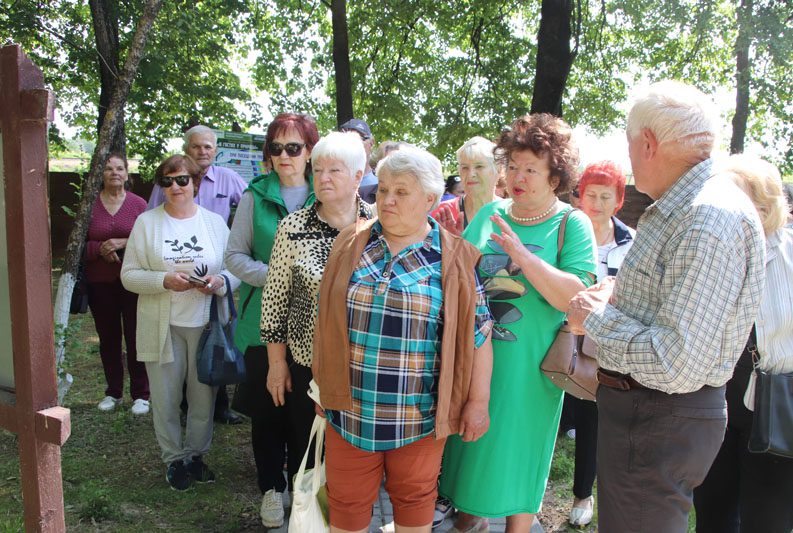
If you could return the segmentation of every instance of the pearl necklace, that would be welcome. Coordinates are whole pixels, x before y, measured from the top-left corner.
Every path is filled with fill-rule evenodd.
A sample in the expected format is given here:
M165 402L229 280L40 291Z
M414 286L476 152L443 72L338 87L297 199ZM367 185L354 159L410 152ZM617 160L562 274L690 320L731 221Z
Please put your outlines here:
M507 212L510 218L512 218L515 222L524 223L536 222L546 217L553 211L556 206L558 200L556 198L548 209L542 213L538 215L529 217L519 217L513 214L513 208L514 202L510 203Z

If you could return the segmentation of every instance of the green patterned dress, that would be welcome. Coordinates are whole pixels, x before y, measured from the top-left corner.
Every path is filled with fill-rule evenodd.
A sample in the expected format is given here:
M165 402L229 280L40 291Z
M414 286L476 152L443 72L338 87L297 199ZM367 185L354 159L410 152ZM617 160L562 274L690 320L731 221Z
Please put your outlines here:
M494 356L489 409L491 420L489 431L475 443L463 443L459 436L449 436L444 453L440 493L450 499L456 508L476 516L499 517L522 513L536 513L540 510L550 468L562 404L562 392L540 373L540 364L564 319L564 314L551 306L527 281L520 270L491 238L491 233L500 231L490 220L490 215L499 214L507 221L527 248L548 263L576 276L588 287L592 284L596 270L596 247L591 223L583 212L575 211L568 218L560 264L557 264L557 239L560 223L569 206L564 205L558 214L534 226L525 226L514 223L505 212L511 200L502 200L483 206L462 235L483 253L479 268L495 323L492 336Z

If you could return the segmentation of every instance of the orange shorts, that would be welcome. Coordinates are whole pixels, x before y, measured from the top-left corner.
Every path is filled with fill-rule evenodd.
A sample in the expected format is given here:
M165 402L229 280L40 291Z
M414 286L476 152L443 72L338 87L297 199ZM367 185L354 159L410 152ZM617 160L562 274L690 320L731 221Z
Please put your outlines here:
M368 527L372 519L372 508L377 497L384 472L386 477L385 487L392 502L395 523L407 527L417 527L432 523L437 490L437 481L446 438L438 441L431 435L403 447L383 452L369 452L358 449L344 440L329 423L326 431L325 452L325 463L330 520L331 525L346 530L357 531Z

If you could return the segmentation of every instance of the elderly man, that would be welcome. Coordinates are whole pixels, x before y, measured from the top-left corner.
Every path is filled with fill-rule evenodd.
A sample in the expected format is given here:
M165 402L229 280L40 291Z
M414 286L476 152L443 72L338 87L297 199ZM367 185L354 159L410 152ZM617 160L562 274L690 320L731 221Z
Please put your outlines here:
M640 220L636 240L616 277L578 294L570 303L569 321L573 331L587 334L598 344L599 377L598 478L599 530L604 533L644 531L685 532L694 488L702 482L719 449L726 426L725 385L744 346L754 320L764 280L764 241L761 223L749 199L730 180L714 176L710 156L717 134L717 116L709 99L695 88L668 80L652 85L635 102L626 120L629 151L636 187L654 200Z
M196 161L202 172L202 178L196 203L209 210L218 214L228 223L232 208L238 205L243 192L247 186L246 182L233 170L213 165L217 151L217 138L213 130L203 125L199 125L191 128L185 132L183 151ZM155 184L148 203L149 210L164 202L164 195L159 185Z
M374 143L374 138L368 124L364 120L353 118L341 125L339 131L357 133L362 139L366 154L366 166L364 170L364 175L359 185L358 191L361 198L368 203L374 204L378 184L378 180L374 173L370 163L371 154Z
M221 216L228 225L232 208L237 206L247 185L243 179L233 170L213 165L217 151L217 138L212 129L202 125L197 125L185 131L183 150L200 166L202 177L196 203ZM229 408L229 399L225 387L220 387L217 393L214 418L216 422L231 424L240 424L243 419ZM159 185L155 183L148 204L148 209L152 209L165 202L164 194Z

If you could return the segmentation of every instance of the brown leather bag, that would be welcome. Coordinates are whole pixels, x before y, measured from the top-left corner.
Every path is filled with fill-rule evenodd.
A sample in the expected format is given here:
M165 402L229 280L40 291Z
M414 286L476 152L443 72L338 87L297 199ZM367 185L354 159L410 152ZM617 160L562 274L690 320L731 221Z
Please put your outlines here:
M595 358L583 353L583 336L573 335L566 322L560 328L554 341L547 352L540 367L545 376L562 390L580 399L594 401L598 385L597 376L598 364ZM561 252L564 242L564 236L568 217L573 210L572 209L565 214L560 224L557 245L557 265L560 261Z

